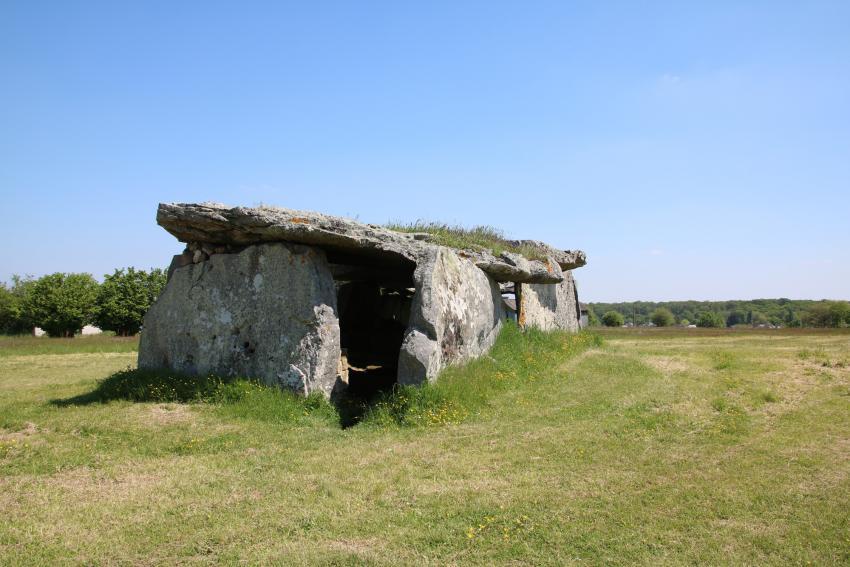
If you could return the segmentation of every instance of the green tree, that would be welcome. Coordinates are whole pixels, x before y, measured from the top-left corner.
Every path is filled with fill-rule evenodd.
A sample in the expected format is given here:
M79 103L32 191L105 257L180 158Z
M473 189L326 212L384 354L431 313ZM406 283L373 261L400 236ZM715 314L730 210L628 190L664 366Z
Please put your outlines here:
M653 311L650 317L652 323L659 327L664 327L673 325L675 323L675 319L672 313L668 308L660 307Z
M801 322L799 316L798 317L791 306L788 306L783 317L783 323L789 327L797 327L801 326Z
M100 286L96 302L97 306L94 321L101 329L113 331L120 336L134 336L140 329L143 317L162 290L166 282L165 270L159 269L152 269L148 272L131 268L117 269L113 274L104 276L104 282Z
M13 275L11 286L0 282L0 333L18 334L30 332L33 326L31 322L27 320L23 309L26 293L33 283L33 278Z
M11 291L4 282L0 286L0 332L8 333L15 319L14 312L14 298Z
M619 327L623 326L624 322L624 318L619 312L613 311L609 311L604 314L602 318L602 322L605 326L610 327Z
M840 327L850 325L850 303L843 301L823 301L812 304L802 318L805 326L820 327Z
M726 326L725 318L720 314L715 312L705 311L699 314L696 325L699 327L712 328L722 328Z
M54 273L40 278L32 283L27 290L23 303L24 315L32 325L40 327L53 337L71 337L85 325L93 322L99 283L89 274L81 273Z
M850 303L843 301L835 301L829 306L830 322L831 326L836 327L843 327L850 326Z
M728 322L732 324L747 324L760 320L759 313L767 317L767 321L779 325L799 324L800 317L822 302L807 300L790 300L786 298L777 299L730 300L722 301L681 301L657 302L592 303L591 306L600 314L613 310L624 314L626 320L631 321L633 316L637 324L648 321L652 312L656 309L662 307L668 308L673 314L677 321L685 319L695 323L699 314L705 311L717 312L732 319ZM792 315L788 318L789 309Z

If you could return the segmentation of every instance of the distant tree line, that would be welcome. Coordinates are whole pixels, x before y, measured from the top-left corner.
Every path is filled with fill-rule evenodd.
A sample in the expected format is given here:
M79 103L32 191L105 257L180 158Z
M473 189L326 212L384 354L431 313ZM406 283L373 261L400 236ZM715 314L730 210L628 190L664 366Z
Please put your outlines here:
M776 299L736 300L714 302L704 301L590 303L590 322L598 321L607 326L621 326L625 324L665 326L694 324L700 327L770 326L785 327L850 327L850 302L823 300L794 300L781 298Z
M111 274L105 275L103 283L98 283L90 273L54 273L38 278L13 276L10 283L0 283L0 332L8 334L31 333L34 327L41 327L50 337L72 337L86 325L93 324L106 331L112 331L121 336L135 335L141 328L142 318L165 285L166 275L163 269L139 270L132 268L117 269Z

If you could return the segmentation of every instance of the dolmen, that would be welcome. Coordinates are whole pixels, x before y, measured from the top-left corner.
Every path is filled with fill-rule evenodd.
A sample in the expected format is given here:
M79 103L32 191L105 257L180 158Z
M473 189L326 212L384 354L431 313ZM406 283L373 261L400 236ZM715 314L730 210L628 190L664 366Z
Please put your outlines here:
M271 207L231 207L215 203L159 205L156 222L187 246L182 254L173 257L164 290L145 317L137 362L142 369L168 369L184 373L253 378L306 395L314 393L330 396L351 388L366 390L396 384L417 385L436 378L441 369L486 353L494 342L506 318L513 317L522 328L579 330L580 310L572 270L586 264L584 252L558 250L538 241L506 241L513 249L534 251L534 255L503 251L497 255L486 249L455 249L437 244L432 234L403 232L324 214Z

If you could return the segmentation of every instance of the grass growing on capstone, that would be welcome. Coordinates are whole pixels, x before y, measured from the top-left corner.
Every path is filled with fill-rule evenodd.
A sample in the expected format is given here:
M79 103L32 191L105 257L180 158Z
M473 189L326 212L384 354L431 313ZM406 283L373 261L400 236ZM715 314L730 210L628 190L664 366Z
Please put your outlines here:
M0 564L162 564L423 565L470 564L598 565L671 564L837 565L850 563L850 366L850 335L843 333L606 333L604 345L579 348L547 334L511 336L509 330L487 359L451 371L421 395L462 405L470 414L458 421L418 427L419 401L387 421L378 407L357 426L342 429L335 415L297 403L285 419L272 419L287 402L239 381L216 388L209 401L130 401L126 399L56 404L97 391L100 383L134 363L135 353L86 353L0 356ZM463 387L461 377L477 381L484 372L502 372L504 384ZM423 402L426 412L440 406Z
M432 235L434 243L441 245L458 249L468 249L488 251L497 257L503 252L511 252L519 254L533 260L546 260L546 256L536 247L524 245L515 245L508 239L500 229L489 226L478 226L470 228L438 222L419 220L411 223L391 222L386 225L388 229L400 232L413 233L426 233Z

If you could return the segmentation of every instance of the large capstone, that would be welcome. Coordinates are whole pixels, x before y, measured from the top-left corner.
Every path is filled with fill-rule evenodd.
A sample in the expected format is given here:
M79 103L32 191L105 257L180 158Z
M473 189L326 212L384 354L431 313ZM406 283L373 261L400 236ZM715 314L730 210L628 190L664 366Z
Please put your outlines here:
M283 243L250 245L240 252L214 254L204 261L175 267L163 292L145 317L139 352L139 368L166 368L185 373L251 377L304 394L316 392L329 396L337 384L340 355L340 336L336 310L336 292L330 269L323 251L309 246Z
M353 220L312 212L273 207L259 207L255 208L233 207L215 203L187 204L159 204L157 222L184 243L199 242L211 246L242 246L264 242L285 241L315 246L344 259L344 263L352 263L353 259L378 261L382 264L417 264L420 256L435 248L427 234L400 233L380 226L361 223ZM502 252L497 256L484 249L462 251L475 265L499 282L556 283L561 281L546 262L526 258L516 253ZM582 251L558 251L538 241L515 241L520 245L536 251L538 255L547 255L564 270L585 265L586 260Z
M416 290L411 309L410 320L399 357L398 382L404 384L419 384L435 378L441 369L450 364L464 361L486 352L494 343L504 316L499 284L468 259L461 257L449 248L434 247L420 258L414 276Z
M520 324L526 327L534 327L543 330L556 330L579 331L580 311L576 286L571 271L562 272L556 262L550 263L558 275L563 277L563 282L556 284L517 284L518 291L517 298L519 310Z

